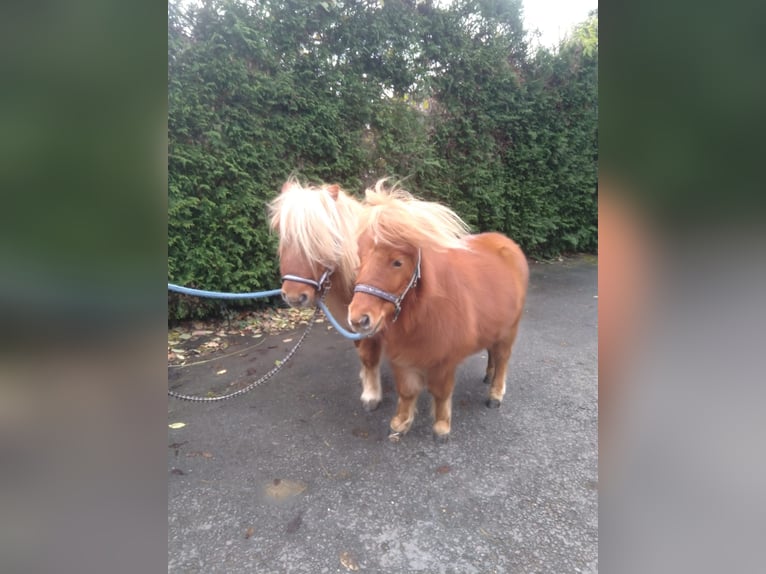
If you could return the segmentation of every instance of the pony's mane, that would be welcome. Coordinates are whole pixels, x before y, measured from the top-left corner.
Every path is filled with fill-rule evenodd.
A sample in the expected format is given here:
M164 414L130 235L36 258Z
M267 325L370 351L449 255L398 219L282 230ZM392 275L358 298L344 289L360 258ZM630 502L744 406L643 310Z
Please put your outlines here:
M375 242L392 245L407 244L440 250L453 249L467 249L466 243L462 240L470 231L468 225L452 210L438 203L418 199L396 184L389 186L386 179L380 179L373 188L366 189L364 207L359 218L358 234L370 231Z
M296 248L310 261L334 269L341 274L348 287L352 283L354 274L359 262L355 231L361 207L360 203L337 186L303 186L295 178L291 178L284 184L282 193L269 203L270 227L279 233L280 249L287 246Z

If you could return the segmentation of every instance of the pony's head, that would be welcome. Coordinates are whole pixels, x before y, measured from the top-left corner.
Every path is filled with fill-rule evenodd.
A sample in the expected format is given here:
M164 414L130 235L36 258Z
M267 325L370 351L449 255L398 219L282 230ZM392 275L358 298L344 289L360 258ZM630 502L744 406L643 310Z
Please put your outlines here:
M407 306L405 298L417 285L423 255L430 251L439 251L468 248L462 239L469 231L468 227L457 214L448 208L437 203L418 200L406 191L395 188L385 188L385 180L380 180L373 189L368 189L357 231L360 266L357 273L355 292L349 308L348 322L355 331L371 335L381 330L389 320L395 321L401 309Z
M270 227L279 234L279 246L280 272L283 278L282 287L282 297L290 306L314 306L322 286L322 280L330 275L339 288L349 289L353 281L353 273L358 264L355 236L359 203L347 194L337 185L302 186L297 180L290 178L283 186L280 194L269 205Z

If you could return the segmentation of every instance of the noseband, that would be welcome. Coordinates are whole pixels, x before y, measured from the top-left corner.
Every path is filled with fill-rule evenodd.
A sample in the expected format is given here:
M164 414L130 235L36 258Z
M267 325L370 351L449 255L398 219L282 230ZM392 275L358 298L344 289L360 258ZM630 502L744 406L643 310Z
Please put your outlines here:
M330 285L329 279L334 270L326 268L318 281L311 279L295 275L287 274L281 277L281 281L291 281L306 284L312 286L316 291L320 293L325 289L329 289Z
M416 267L408 284L402 293L397 296L371 285L365 284L357 284L354 288L354 293L359 292L372 295L394 304L395 310L393 322L396 321L401 310L401 304L410 289L414 288L421 276L421 251L419 248Z

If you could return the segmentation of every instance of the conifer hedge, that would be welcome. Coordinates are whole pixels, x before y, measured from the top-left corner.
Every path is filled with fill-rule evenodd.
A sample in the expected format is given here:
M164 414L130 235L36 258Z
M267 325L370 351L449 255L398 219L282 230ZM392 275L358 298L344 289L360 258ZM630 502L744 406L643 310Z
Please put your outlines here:
M245 291L273 288L278 284L276 238L268 231L265 206L291 173L307 181L337 183L357 195L381 176L404 180L404 186L420 196L444 202L458 211L477 231L498 230L514 238L531 257L549 258L565 252L595 251L597 238L597 13L577 27L556 50L531 49L521 21L521 1L458 0L443 8L430 1L207 0L192 8L170 0L168 16L169 196L168 281L214 290ZM169 295L171 320L205 315L217 306Z

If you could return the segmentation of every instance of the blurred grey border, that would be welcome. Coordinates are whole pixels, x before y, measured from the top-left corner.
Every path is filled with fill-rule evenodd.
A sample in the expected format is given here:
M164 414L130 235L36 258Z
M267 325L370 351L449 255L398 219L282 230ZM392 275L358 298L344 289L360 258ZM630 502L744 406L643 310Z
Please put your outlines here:
M765 348L761 327L766 316L762 299L766 276L763 177L766 77L762 72L764 4L755 2L726 3L654 2L600 4L600 202L620 206L621 222L606 213L600 224L600 254L617 245L609 266L600 256L600 305L630 320L614 324L615 314L600 315L600 355L609 368L599 374L603 400L600 406L600 563L603 572L745 572L762 570L766 554L762 534L766 529L766 449L766 389L758 362ZM618 268L635 275L631 283L621 285ZM639 243L643 257L633 259L630 242ZM615 334L622 343L605 340ZM616 224L607 232L607 218ZM607 284L620 287L609 292Z
M161 572L166 562L166 476L164 466L166 443L166 129L167 15L165 3L82 0L61 2L3 3L0 15L0 373L0 572Z

